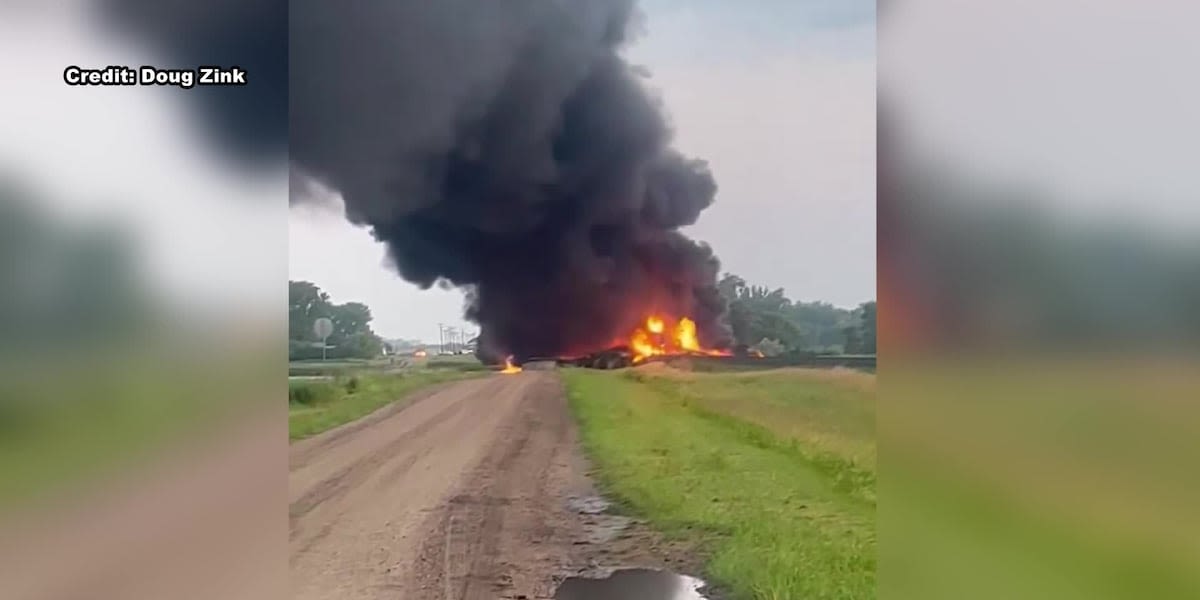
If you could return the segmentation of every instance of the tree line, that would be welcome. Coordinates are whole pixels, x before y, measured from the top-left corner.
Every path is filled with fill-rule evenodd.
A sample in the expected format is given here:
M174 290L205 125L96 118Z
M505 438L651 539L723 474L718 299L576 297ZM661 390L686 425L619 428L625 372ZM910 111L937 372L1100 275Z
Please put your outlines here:
M718 289L729 305L729 319L736 345L756 349L768 355L808 353L817 354L874 354L876 345L876 305L874 301L865 302L853 309L840 308L825 302L802 302L789 299L782 288L771 289L749 284L739 276L727 273L718 284ZM329 358L371 358L381 355L385 342L369 328L372 317L369 307L359 302L336 304L315 284L305 281L289 281L289 359L296 360L318 358L322 355L320 342L313 328L314 321L321 317L329 317L334 326L326 351Z
M383 340L370 329L372 317L369 307L359 302L332 303L329 296L316 285L306 281L289 281L289 360L319 359L322 355L321 341L314 330L314 322L321 317L329 318L333 324L333 332L326 341L327 345L326 354L327 358L371 358L379 356L383 350Z
M737 345L756 349L768 355L789 353L874 354L876 346L876 301L864 302L854 309L839 308L825 302L802 302L789 299L782 288L770 289L766 287L748 284L742 277L726 273L718 284L718 289L728 304L729 320Z

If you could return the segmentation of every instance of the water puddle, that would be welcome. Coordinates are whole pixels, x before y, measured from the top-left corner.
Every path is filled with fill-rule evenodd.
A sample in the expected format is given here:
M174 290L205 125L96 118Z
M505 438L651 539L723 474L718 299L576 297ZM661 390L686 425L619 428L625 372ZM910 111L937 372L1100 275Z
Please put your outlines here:
M707 600L701 593L705 583L700 579L662 570L642 568L625 568L615 569L599 567L599 565L565 579L552 597L556 600ZM571 496L566 502L568 509L580 515L583 523L583 537L574 543L602 545L623 536L634 522L631 518L609 513L611 506L609 501L599 495Z
M570 577L559 586L553 598L557 600L707 600L701 593L705 583L700 579L664 571L645 569L621 569L613 572L605 578Z

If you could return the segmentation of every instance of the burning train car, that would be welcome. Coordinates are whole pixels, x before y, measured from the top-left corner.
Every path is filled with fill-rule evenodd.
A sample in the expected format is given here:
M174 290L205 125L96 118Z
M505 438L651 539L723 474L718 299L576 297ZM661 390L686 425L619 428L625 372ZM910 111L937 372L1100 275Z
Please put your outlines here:
M578 356L532 357L529 362L552 362L565 366L576 366L601 369L615 369L638 365L649 361L682 357L730 357L735 354L728 350L703 347L698 340L695 321L686 317L675 319L658 315L650 315L625 340L618 340L606 348Z

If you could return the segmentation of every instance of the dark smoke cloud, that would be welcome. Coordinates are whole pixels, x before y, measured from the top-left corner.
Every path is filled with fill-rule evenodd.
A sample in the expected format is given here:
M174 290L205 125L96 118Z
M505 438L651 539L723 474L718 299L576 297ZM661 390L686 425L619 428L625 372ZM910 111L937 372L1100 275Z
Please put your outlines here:
M695 319L703 342L717 346L728 342L723 303L714 286L719 266L709 247L683 237L676 229L694 222L713 199L717 188L705 162L687 159L669 148L670 133L658 102L644 89L641 75L618 55L634 12L633 2L620 0L438 0L294 1L290 11L290 153L293 167L343 195L349 220L370 227L403 277L425 288L445 280L468 291L467 316L481 325L485 358L511 353L523 357L575 354L606 348L626 336L650 309Z

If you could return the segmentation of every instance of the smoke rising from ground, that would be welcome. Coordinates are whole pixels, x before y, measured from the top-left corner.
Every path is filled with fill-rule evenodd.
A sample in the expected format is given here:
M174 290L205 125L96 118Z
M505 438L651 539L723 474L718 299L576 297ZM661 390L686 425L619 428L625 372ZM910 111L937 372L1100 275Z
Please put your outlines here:
M683 237L677 228L694 222L715 197L716 185L705 163L682 156L669 147L670 132L658 102L644 89L641 75L618 54L635 10L630 0L518 0L500 3L474 0L329 2L320 0L295 0L290 5L290 154L294 169L343 195L348 219L371 229L403 277L425 288L444 280L468 290L467 317L481 324L481 356L492 359L510 353L523 357L573 354L602 349L624 338L649 310L694 318L705 345L727 344L723 303L714 286L719 266L709 247Z

